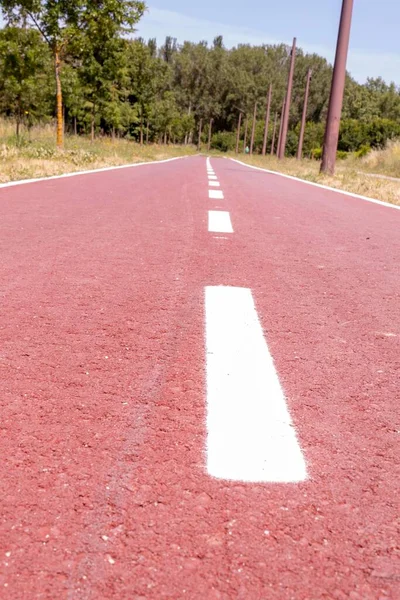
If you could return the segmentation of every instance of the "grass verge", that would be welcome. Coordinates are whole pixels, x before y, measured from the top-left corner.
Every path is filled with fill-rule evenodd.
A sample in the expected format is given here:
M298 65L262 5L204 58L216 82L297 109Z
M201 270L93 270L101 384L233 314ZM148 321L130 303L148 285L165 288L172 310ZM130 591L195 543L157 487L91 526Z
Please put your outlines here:
M359 172L368 169L368 163L361 159L351 158L338 162L335 176L334 177L319 174L320 165L319 161L304 159L302 162L290 157L280 161L275 157L268 156L264 157L257 155L250 156L242 155L237 156L231 152L230 157L235 158L252 165L266 169L290 175L302 179L376 199L400 206L400 182L370 177L365 173Z
M80 136L65 136L65 149L57 152L54 139L54 129L50 127L33 128L28 135L22 136L17 140L8 124L0 123L0 183L28 179L46 177L79 171L166 159L195 154L195 147L186 146L140 145L131 141L106 138L100 138L92 142L88 139Z

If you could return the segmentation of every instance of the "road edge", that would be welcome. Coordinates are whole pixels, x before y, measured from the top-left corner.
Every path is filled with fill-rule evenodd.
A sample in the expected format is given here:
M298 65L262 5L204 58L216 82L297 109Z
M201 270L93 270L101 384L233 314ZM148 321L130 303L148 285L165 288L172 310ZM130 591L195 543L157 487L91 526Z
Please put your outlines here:
M116 170L159 164L167 163L178 160L189 158L197 155L192 155L188 156L183 156L155 161L147 161L122 165L118 165L110 167L104 167L96 169L83 171L70 172L58 175L53 175L53 176L12 181L10 182L0 183L0 189L16 186L60 179L78 176L94 174Z
M265 173L274 175L286 178L292 180L300 182L304 184L320 188L329 191L335 192L339 194L359 199L386 207L394 209L400 210L400 205L396 205L376 199L343 190L327 186L299 178L297 177L251 165L230 157L224 157L234 162L252 169L260 171Z

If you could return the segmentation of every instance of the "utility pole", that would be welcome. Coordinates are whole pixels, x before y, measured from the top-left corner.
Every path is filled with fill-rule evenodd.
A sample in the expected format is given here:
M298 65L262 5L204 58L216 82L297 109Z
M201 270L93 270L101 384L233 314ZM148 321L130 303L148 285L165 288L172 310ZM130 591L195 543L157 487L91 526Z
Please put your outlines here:
M257 110L258 106L257 101L255 104L254 111L252 129L251 140L250 151L251 156L253 153L255 138L256 121L257 115Z
M248 126L248 119L246 115L245 126L244 142L243 149L243 153L245 153L247 145Z
M271 149L271 156L273 156L274 155L275 145L276 132L277 124L277 118L278 114L276 111L274 121L273 135Z
M296 53L296 42L298 41L294 37L292 47L289 73L287 90L285 107L283 116L281 138L280 143L278 147L278 158L282 160L285 156L286 144L288 130L290 109L291 105L293 83L294 69Z
M202 150L201 149L201 145L202 131L202 127L203 121L204 120L200 119L199 127L198 140L198 151Z
M239 152L240 135L241 129L242 116L242 112L240 112L239 117L237 131L236 150L236 154L240 153Z
M346 73L346 67L350 37L353 6L353 0L343 0L334 69L325 135L322 161L321 168L321 172L326 174L333 175L335 170L338 141L343 102Z
M280 119L280 123L278 139L277 150L277 157L278 155L279 149L280 147L282 134L283 122L283 118L285 107L286 102L286 98L284 98L283 102L281 115Z
M211 146L212 128L213 123L213 119L211 117L209 125L208 146L208 152L210 152Z
M272 93L272 84L270 84L269 88L267 104L265 123L264 139L263 144L262 155L264 156L266 155L268 136L269 122L270 116L270 112Z
M312 71L313 70L309 69L307 74L306 89L305 94L303 111L299 141L297 156L297 160L302 160L304 138L306 123L308 104L310 84L312 75Z

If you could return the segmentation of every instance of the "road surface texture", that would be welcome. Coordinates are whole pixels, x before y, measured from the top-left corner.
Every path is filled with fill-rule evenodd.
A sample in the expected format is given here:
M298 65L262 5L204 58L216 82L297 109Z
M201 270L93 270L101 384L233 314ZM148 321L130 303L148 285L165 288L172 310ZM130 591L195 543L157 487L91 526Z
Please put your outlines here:
M400 211L254 170L229 160L194 158L0 189L0 349L1 453L0 598L15 600L379 600L400 598L399 511L400 242ZM246 406L255 418L256 438L263 430L270 453L266 460L275 474L259 478L240 432L236 450L231 438L216 444L219 474L214 478L207 453L218 436L237 428L248 426ZM256 422L260 404L252 401L263 385L264 366L251 355L252 349L265 357L265 372L272 374L271 354L286 400L286 410L275 379L276 404L271 400L277 427L283 426L275 451L270 423ZM212 388L220 354L242 335L229 360L236 360L237 369L222 375L222 388ZM222 397L230 375L249 391L235 395L235 418L229 412L230 398ZM256 341L244 346L241 320L245 312ZM224 404L215 430L206 415L220 399ZM225 470L240 463L242 474L224 479ZM281 457L288 457L290 474L280 476ZM255 460L266 450L254 447Z

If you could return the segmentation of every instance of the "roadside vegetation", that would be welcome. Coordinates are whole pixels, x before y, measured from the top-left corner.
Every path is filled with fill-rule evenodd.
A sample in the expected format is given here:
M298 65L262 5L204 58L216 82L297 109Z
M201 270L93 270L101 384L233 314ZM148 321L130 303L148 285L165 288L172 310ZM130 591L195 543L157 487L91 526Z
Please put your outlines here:
M164 40L135 38L136 28L147 6L139 0L103 0L101 4L93 0L78 0L74 2L49 2L42 0L0 0L0 5L5 25L0 31L0 181L51 175L73 170L101 167L194 153L198 144L205 150L210 139L212 151L231 153L235 151L238 119L241 112L240 149L250 143L255 103L259 107L256 114L254 156L244 158L265 166L360 193L398 202L397 183L361 176L360 172L400 177L400 125L400 95L395 83L388 84L380 78L368 79L363 86L347 75L338 151L339 163L336 178L321 178L319 169L332 73L332 68L323 57L297 49L292 103L287 142L287 160L278 163L274 157L262 158L266 97L269 84L273 88L267 150L270 155L272 141L277 142L282 102L285 95L290 48L284 44L255 46L243 44L231 49L226 49L222 36L217 36L212 44L183 42L169 36ZM311 85L304 145L304 162L292 160L297 150L306 76L310 68L313 74Z
M35 125L49 123L60 117L60 99L65 133L92 137L107 136L142 142L172 143L176 144L197 143L201 124L203 142L207 141L210 122L212 118L212 147L222 150L234 150L238 117L242 110L241 143L249 142L255 101L258 105L256 124L255 152L262 150L266 98L269 85L273 85L268 151L271 145L275 116L279 128L279 118L286 87L290 48L284 44L259 46L241 45L232 49L226 49L222 36L217 36L212 44L184 42L180 44L172 36L163 40L135 38L135 30L144 10L144 2L104 0L101 10L93 0L82 0L72 3L49 3L42 0L0 0L6 26L0 29L0 115L14 122L16 136ZM339 148L340 153L367 153L371 149L384 147L388 140L400 137L400 97L398 88L379 79L369 79L363 86L347 75ZM324 58L298 49L297 53L287 149L288 156L296 155L306 76L309 69L313 71L304 144L304 156L320 158L333 67ZM54 52L58 52L60 89L56 93Z
M361 158L351 154L346 159L338 160L336 172L333 177L320 174L320 161L313 159L304 159L300 162L294 158L286 158L280 161L276 157L255 155L251 156L240 154L229 153L231 157L255 166L293 176L313 182L395 204L400 206L400 178L397 182L381 176L400 177L400 142L391 144L383 150L376 150ZM378 177L370 176L375 173Z
M54 138L54 126L50 124L46 126L35 126L28 132L23 132L17 139L14 130L14 124L0 121L0 183L18 180L45 177L79 171L157 160L193 154L197 151L194 146L162 145L154 144L142 146L135 142L124 139L113 139L107 136L97 137L93 142L90 137L69 135L65 137L64 149L60 151L56 149Z

